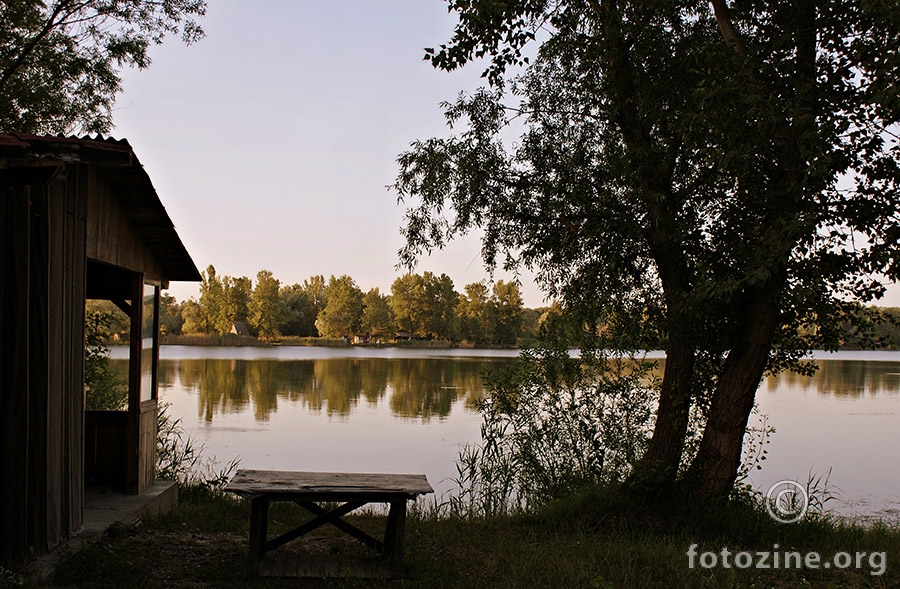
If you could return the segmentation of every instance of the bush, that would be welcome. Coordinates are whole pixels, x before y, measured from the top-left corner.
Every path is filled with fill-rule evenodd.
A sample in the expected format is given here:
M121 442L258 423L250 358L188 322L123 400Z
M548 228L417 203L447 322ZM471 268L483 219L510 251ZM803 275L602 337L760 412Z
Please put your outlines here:
M185 436L180 419L172 419L168 413L169 403L159 405L157 425L157 456L156 479L161 480L177 481L181 486L193 486L216 492L222 490L237 469L240 459L236 457L221 467L217 459L203 456L203 445L197 446L189 436Z
M106 343L113 318L111 313L99 311L87 310L85 316L84 382L86 410L118 411L127 408L128 396L128 381L110 366L109 357L109 350Z
M523 351L513 368L488 376L491 395L479 402L478 409L482 416L481 444L467 446L461 451L457 467L459 494L450 501L453 510L487 515L538 508L587 484L607 484L621 482L630 472L648 444L652 429L658 382L650 373L655 364L632 357L613 358L599 352L588 352L577 358L571 358L568 349L546 347Z

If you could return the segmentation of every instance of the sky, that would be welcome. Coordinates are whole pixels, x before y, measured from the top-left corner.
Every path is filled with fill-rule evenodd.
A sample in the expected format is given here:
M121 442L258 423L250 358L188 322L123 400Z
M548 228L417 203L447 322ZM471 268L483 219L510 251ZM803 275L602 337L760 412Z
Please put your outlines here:
M395 159L415 140L450 134L440 104L484 84L477 61L452 74L434 69L423 59L424 49L449 41L455 21L442 0L334 0L330 1L278 0L251 3L234 0L209 0L207 15L201 21L207 38L189 47L173 36L151 49L149 69L123 71L123 92L115 105L113 137L127 138L150 176L184 244L200 271L213 264L219 275L256 277L258 270L268 269L284 284L301 283L312 275L350 275L364 291L377 286L384 294L405 270L397 268L405 206L397 204L397 195L388 190L399 169ZM415 272L448 273L460 293L465 285L489 277L482 264L478 234L473 234L418 262ZM548 304L528 273L521 274L521 288L528 308ZM180 300L198 296L198 284L172 283L168 291ZM893 286L880 304L900 307L900 287ZM499 271L493 278L508 280L515 278Z
M258 270L268 269L284 284L301 283L312 275L350 275L364 291L377 286L386 294L395 278L406 271L397 268L405 206L397 204L397 195L387 189L398 173L397 158L414 140L449 135L440 103L483 85L478 64L455 73L440 72L423 59L425 49L449 40L455 23L441 0L321 1L269 0L252 4L233 0L211 0L201 22L207 37L191 47L172 36L150 50L151 66L144 70L126 70L114 115L114 138L127 138L147 171L198 270L213 264L220 275L256 277ZM460 293L465 285L489 277L481 261L479 236L473 235L418 263L415 272L448 273ZM546 303L528 273L520 278L526 306L537 307ZM172 283L169 292L181 300L198 294L197 284ZM498 271L493 278L509 280L515 277Z

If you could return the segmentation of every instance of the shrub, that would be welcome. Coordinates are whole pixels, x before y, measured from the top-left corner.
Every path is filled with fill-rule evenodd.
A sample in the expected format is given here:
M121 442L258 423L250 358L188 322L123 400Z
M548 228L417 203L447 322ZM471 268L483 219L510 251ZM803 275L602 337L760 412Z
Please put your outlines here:
M191 437L185 435L180 419L173 419L168 412L170 404L166 403L159 406L157 425L157 456L156 479L161 480L177 481L181 486L195 486L215 492L222 490L237 469L240 459L234 458L222 467L216 457L203 457L203 445L197 446Z
M544 347L522 352L518 361L510 368L487 377L491 394L479 402L478 409L482 416L481 443L463 447L457 464L459 494L451 499L451 509L488 515L537 508L586 484L609 484L623 481L646 447L652 431L658 380L652 376L653 363L633 357L611 357L601 352L587 352L576 358L567 349Z
M110 366L109 357L109 350L106 343L113 318L111 313L99 311L87 310L85 316L84 382L86 410L95 410L118 411L126 408L128 400L128 381Z

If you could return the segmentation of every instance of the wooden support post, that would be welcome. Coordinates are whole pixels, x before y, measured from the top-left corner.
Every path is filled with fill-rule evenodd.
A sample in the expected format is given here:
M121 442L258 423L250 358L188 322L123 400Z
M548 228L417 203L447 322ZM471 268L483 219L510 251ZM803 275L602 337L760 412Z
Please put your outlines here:
M400 573L404 554L404 547L405 525L407 507L405 498L398 501L392 501L388 517L385 535L384 548L384 556L390 560L392 567L396 573Z
M253 563L258 563L264 554L267 535L268 507L269 501L267 496L254 497L251 501L250 526L249 534L250 544L250 558Z

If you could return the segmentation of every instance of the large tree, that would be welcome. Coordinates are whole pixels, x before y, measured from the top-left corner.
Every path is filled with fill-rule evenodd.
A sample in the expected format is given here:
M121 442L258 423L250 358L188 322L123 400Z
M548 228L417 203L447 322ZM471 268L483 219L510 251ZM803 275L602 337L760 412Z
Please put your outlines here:
M164 336L175 335L180 335L185 321L182 312L182 307L172 295L164 292L160 298L159 321L159 327L160 335Z
M461 338L476 343L492 343L496 325L495 306L491 304L491 293L487 285L482 281L465 285L463 294L460 298L457 308L457 313Z
M398 328L409 332L412 337L424 339L451 339L455 337L456 327L456 308L459 298L451 278L445 274L436 275L426 270L422 275L410 273L399 277L391 285L391 306Z
M111 110L121 87L120 71L124 67L147 68L151 62L147 51L151 45L161 43L166 35L177 34L188 45L202 38L203 31L195 19L206 12L206 0L8 0L0 4L0 130L39 134L100 133L109 131L112 126Z
M427 305L425 297L425 285L423 277L419 274L409 273L396 278L391 286L391 295L390 304L398 329L408 332L411 337L418 338L425 337L424 326L427 314Z
M227 329L220 329L218 317L225 304L225 293L222 280L218 275L213 265L209 265L205 271L201 273L201 282L199 290L199 303L198 307L190 310L191 316L189 320L191 329L199 333L227 333Z
M423 275L424 289L424 299L426 304L424 325L423 326L425 337L437 339L456 339L457 331L455 311L459 298L451 278L443 273L438 276L426 270Z
M494 335L494 342L502 344L512 345L516 343L521 333L524 302L518 284L514 282L507 282L500 280L493 285L493 295L492 302L495 310L493 315L496 321Z
M363 310L363 293L352 278L348 275L337 277L331 276L324 291L326 302L324 307L317 317L316 326L322 336L331 338L348 337L355 335L358 331Z
M382 339L386 341L394 337L395 324L389 296L381 295L379 288L372 288L365 295L362 300L363 309L360 324L360 330L374 339Z
M286 315L283 302L279 295L280 287L280 281L268 270L263 269L257 273L256 283L252 291L248 305L249 321L260 337L267 338L281 336L280 327Z
M217 315L218 323L217 329L224 334L230 332L235 321L246 322L249 317L249 306L253 288L251 279L245 276L236 278L229 276L222 277L223 307Z
M307 337L316 337L318 333L315 327L315 322L318 311L314 311L312 300L301 284L294 284L280 287L280 296L286 312L285 319L281 330L283 335Z
M464 130L454 137L416 142L401 156L396 191L410 205L404 230L407 243L400 256L406 263L477 226L484 229L483 250L486 263L522 264L536 270L539 281L587 323L602 325L609 346L626 349L663 344L666 358L653 439L631 479L642 488L667 489L676 479L684 452L689 412L696 405L706 416L702 440L684 479L688 488L706 498L724 498L732 488L740 461L742 441L760 379L766 371L802 368L796 360L813 348L835 348L850 301L869 302L884 294L884 280L898 280L897 245L900 235L897 127L900 120L900 19L894 2L852 0L744 1L740 2L555 0L449 1L459 20L450 43L425 54L436 67L452 70L477 57L486 57L489 87L447 106L447 119ZM527 60L526 45L537 39L543 40ZM510 146L511 120L522 136Z
M282 334L306 337L316 337L320 335L316 325L317 317L325 307L326 303L325 293L327 284L323 275L315 275L304 281L302 285L298 284L282 287L280 295L283 301L286 312Z

